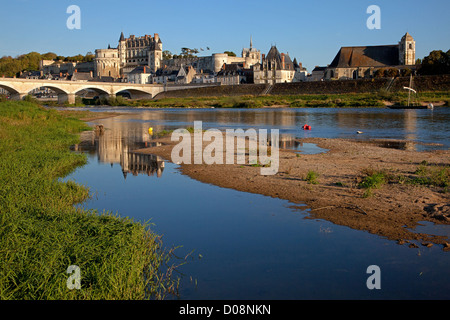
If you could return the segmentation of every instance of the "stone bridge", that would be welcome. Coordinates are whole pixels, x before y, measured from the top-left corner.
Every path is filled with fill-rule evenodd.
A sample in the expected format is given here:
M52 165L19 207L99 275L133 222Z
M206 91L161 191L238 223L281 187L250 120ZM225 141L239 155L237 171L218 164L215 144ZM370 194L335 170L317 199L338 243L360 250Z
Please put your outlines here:
M98 97L114 97L120 92L128 91L132 99L150 99L154 97L159 93L166 91L180 90L184 89L200 87L211 86L210 84L186 85L143 84L136 84L120 82L101 82L79 81L43 80L12 78L0 78L0 88L7 90L10 94L12 100L21 100L33 90L43 87L49 88L57 93L59 103L65 103L74 104L76 95L83 90L92 90L98 93Z

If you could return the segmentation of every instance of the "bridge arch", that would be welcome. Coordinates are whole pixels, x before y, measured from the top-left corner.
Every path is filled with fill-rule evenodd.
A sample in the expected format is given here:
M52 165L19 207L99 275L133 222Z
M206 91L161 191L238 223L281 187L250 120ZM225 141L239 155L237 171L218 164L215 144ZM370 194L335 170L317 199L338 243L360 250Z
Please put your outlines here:
M129 93L131 99L152 99L153 97L152 93L151 93L147 91L131 87L127 88L121 88L115 91L113 95L117 95L125 93Z
M88 91L93 91L99 96L109 96L110 94L109 92L102 88L101 88L94 86L84 86L73 92L78 95L83 91L85 90Z
M4 85L5 84L0 84L0 88L1 88L7 91L11 94L17 94L20 92L17 90L12 86Z
M43 84L30 87L28 94L29 94L33 91L40 88L46 88L50 89L56 93L58 97L58 103L61 104L67 102L71 104L75 103L75 95L74 95L67 91L63 89L55 83L55 85L46 83L43 83Z

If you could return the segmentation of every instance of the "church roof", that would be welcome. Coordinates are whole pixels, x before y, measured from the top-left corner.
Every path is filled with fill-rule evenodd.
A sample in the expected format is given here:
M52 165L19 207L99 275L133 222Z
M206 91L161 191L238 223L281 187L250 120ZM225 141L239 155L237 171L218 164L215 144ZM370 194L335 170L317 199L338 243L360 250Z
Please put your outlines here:
M341 48L329 67L336 68L363 67L378 67L399 65L399 50L398 45L386 45L382 46L370 46L348 47L341 47Z

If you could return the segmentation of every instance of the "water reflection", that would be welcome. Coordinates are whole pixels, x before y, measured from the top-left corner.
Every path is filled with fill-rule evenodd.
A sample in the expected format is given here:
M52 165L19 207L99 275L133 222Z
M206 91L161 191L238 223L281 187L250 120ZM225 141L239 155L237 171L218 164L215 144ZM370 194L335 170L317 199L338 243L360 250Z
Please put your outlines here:
M158 178L161 177L164 170L165 164L162 158L157 155L137 153L133 151L141 148L161 145L161 143L151 141L149 134L141 130L126 130L122 130L124 125L120 125L112 130L92 131L86 131L81 134L80 143L73 146L71 150L86 152L90 154L96 154L97 158L100 163L118 164L121 166L124 179L126 179L128 174L135 176L142 174L150 176L156 175Z
M418 113L409 118L401 111L385 114L377 110L264 110L142 110L129 110L129 114L95 121L106 128L103 133L83 132L82 142L72 148L90 153L88 164L66 177L97 191L97 195L83 204L87 209L109 210L142 222L153 221L152 231L164 236L164 244L169 247L181 246L177 254L183 257L193 252L202 256L182 266L181 299L437 299L450 299L450 255L437 246L413 249L374 235L315 219L307 219L307 208L293 208L293 203L284 200L222 188L200 182L180 173L176 165L151 156L145 157L132 151L154 144L147 128L154 127L154 132L192 126L194 121L203 121L203 128L278 128L281 134L280 147L303 152L325 152L314 144L300 143L295 139L303 136L342 137L355 134L357 129L363 129L365 138L394 139L405 138L405 132L416 132L417 137L445 144L449 130L443 121L430 122L427 115ZM368 265L379 265L383 274L382 290L368 290L366 286ZM160 176L164 172L164 179L152 179L147 176L149 172ZM305 132L299 128L307 122L314 130ZM139 176L124 179L123 174ZM429 128L421 133L425 123Z
M216 128L221 130L226 129L246 128L265 129L279 129L281 134L289 134L296 138L318 137L325 138L346 138L366 140L371 139L381 139L404 140L423 143L417 146L417 151L436 149L448 149L450 145L448 120L450 116L450 108L436 108L432 111L428 110L395 110L379 108L312 108L278 109L145 109L117 108L93 108L94 111L118 111L128 113L119 117L100 121L107 127L117 126L122 122L127 122L144 134L150 125L155 131L170 130L192 126L194 121L202 121L203 129ZM310 125L313 129L306 131L301 129L304 124ZM357 131L362 131L365 133L357 136ZM436 145L424 145L432 143Z

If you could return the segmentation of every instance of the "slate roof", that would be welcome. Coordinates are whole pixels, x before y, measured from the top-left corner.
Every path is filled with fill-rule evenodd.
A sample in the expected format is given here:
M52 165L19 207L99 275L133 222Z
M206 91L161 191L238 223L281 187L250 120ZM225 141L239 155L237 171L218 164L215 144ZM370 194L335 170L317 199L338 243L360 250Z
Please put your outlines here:
M341 48L329 67L334 68L370 67L394 66L399 65L399 50L398 45L385 45L381 46L368 46L346 47L341 47Z
M128 73L131 74L137 74L146 73L147 74L151 73L150 67L146 66L145 66L139 66L135 68L130 72ZM145 67L145 72L144 71L144 67Z
M282 67L282 55L275 46L272 46L267 55L265 58L266 61L276 61L276 69L281 71ZM294 65L291 59L288 54L284 54L285 68L285 69L294 70Z

